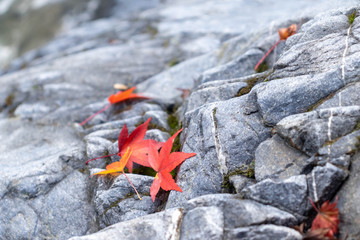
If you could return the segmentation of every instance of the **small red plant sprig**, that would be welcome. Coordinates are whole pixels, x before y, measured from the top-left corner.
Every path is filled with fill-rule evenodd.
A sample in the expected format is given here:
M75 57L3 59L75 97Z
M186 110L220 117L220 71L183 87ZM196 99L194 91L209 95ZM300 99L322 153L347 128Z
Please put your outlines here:
M196 155L196 153L174 152L170 153L172 148L173 143L176 137L182 130L182 128L172 136L165 142L163 146L159 152L153 144L152 142L149 142L149 154L148 160L150 165L157 173L150 189L150 194L154 202L155 198L160 188L160 187L167 191L174 190L182 192L182 190L175 182L170 172L187 159Z
M81 126L85 125L85 124L97 115L103 112L108 109L111 105L117 103L130 99L136 99L134 98L141 99L149 99L149 97L143 96L138 94L134 94L133 91L134 91L136 87L133 87L129 89L124 91L120 91L115 94L109 96L108 100L109 102L110 103L97 112L93 114L89 117L84 120L84 121L80 123Z
M330 204L329 200L323 203L320 209L317 208L314 203L311 199L309 199L312 205L317 212L318 212L315 218L312 223L311 230L310 232L322 231L324 234L324 238L329 237L327 238L333 239L335 234L338 232L339 218L339 212L337 207L336 207L338 199L337 196L335 202L331 203Z
M285 40L289 37L295 34L297 29L297 25L295 24L293 24L287 28L282 28L278 30L278 33L280 38L270 49L260 60L256 65L254 69L256 71L261 64L266 58L275 48L281 41Z
M164 144L161 142L157 142L154 140L148 139L150 140L144 140L148 125L152 119L150 117L146 122L140 125L128 136L128 130L126 124L123 126L122 130L119 135L118 142L118 153L95 158L89 160L85 163L87 164L92 161L95 160L116 155L120 156L124 156L129 146L134 151L127 161L126 166L131 174L133 167L133 162L135 162L146 167L150 167L147 159L148 157L148 142L151 142L158 149Z

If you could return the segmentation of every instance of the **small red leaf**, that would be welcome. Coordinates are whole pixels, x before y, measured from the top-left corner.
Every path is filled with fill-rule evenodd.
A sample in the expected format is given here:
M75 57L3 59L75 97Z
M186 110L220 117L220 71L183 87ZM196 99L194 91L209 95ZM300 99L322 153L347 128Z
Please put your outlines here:
M326 232L325 237L328 237L333 238L335 233L336 234L338 230L339 220L339 212L337 207L336 207L338 198L337 200L337 197L334 203L330 203L329 200L323 203L320 209L321 210L317 209L311 199L310 200L313 206L318 213L314 220L313 220L311 228L311 231L314 231L318 229L327 229L327 234Z
M153 183L150 190L150 194L154 202L157 194L160 188L160 187L166 191L173 190L177 191L182 192L181 188L176 184L170 173L173 169L179 165L188 158L196 155L195 153L191 153L175 152L170 154L172 147L174 141L176 137L182 130L181 129L167 140L164 144L159 153L155 147L153 143L149 142L148 145L149 145L148 160L150 165L157 173Z

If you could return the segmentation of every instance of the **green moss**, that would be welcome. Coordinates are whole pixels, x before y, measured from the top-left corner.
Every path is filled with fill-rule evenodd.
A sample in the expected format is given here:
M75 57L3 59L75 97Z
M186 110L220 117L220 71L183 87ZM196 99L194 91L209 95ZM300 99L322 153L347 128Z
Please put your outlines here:
M168 64L171 68L172 67L176 65L180 62L178 59L174 58L172 59L168 62Z
M355 19L357 11L356 13L356 9L353 13L348 16L349 24L352 25Z
M149 23L146 27L146 33L150 34L153 38L154 37L158 34L158 29L150 24Z
M267 71L269 68L269 67L265 61L264 62L259 65L259 66L256 70L257 73L259 73Z
M258 80L259 79L255 77L253 78L252 78L246 81L247 85L246 87L241 88L235 96L236 97L238 97L246 94L249 93L254 86Z
M321 104L330 99L337 93L335 92L328 95L328 96L320 100L311 106L305 111L308 112L309 112L314 110L321 105Z
M216 116L217 108L215 107L212 111L214 121L215 129L218 129L217 121L216 120Z
M223 58L226 51L229 46L229 44L227 41L226 44L225 42L219 51L218 54L218 59L222 59Z
M353 130L354 131L360 130L360 119L355 126Z
M81 173L84 174L89 173L89 170L86 168L78 168L80 169L76 169Z
M13 103L15 98L15 94L13 93L12 93L5 99L5 103L7 106L11 106Z
M156 173L156 171L151 168L142 166L138 167L133 169L133 174L138 174L150 176L155 177Z
M231 176L238 175L242 175L246 177L254 179L255 177L255 163L253 160L248 166L246 165L234 170L226 175L224 177L222 185L222 188L226 189L230 192L233 192L233 187L229 180Z

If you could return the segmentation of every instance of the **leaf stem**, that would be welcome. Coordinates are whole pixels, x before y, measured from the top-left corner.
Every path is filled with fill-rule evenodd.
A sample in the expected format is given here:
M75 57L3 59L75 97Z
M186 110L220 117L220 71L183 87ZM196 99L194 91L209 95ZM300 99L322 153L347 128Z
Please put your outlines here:
M260 60L256 65L254 69L256 71L261 64L266 58L275 48L282 40L281 39L277 41L270 49Z
M97 115L103 112L109 108L112 104L111 103L107 105L103 108L97 112L93 114L89 117L84 120L84 121L80 123L81 126L85 125L87 122Z
M128 180L131 185L135 191L139 199L142 200L138 192L128 177L123 170L123 173Z

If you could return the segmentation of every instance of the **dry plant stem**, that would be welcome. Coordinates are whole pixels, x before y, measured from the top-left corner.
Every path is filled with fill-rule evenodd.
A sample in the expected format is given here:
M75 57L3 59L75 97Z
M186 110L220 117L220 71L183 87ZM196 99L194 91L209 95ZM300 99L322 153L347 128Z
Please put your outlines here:
M255 69L255 72L261 64L266 58L275 48L282 40L281 39L277 41L270 49L261 59L256 65L254 69Z
M89 117L79 124L82 126L85 124L94 117L99 114L103 112L109 108L112 104L111 103L109 104L100 110Z
M124 171L123 173L128 180L131 185L135 191L139 199L142 200L139 194L134 186L128 177L125 173Z
M103 158L110 157L115 155L117 154L111 154L109 155L103 156L91 159L87 161L86 162L85 164L87 165L89 162L95 160Z

